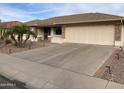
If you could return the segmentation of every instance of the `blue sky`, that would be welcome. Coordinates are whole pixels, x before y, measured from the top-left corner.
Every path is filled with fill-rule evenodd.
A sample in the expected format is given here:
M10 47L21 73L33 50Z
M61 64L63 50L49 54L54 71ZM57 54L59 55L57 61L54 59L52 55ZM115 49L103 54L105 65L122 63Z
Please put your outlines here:
M104 3L100 4L100 3L95 4L79 3L72 3L74 4L68 3L63 3L59 4L55 3L17 3L11 4L13 3L4 4L4 3L2 4L1 2L0 7L0 19L3 21L11 21L15 20L24 22L36 19L46 19L52 17L66 15L74 14L79 13L96 12L106 13L118 15L124 16L124 4L110 4Z

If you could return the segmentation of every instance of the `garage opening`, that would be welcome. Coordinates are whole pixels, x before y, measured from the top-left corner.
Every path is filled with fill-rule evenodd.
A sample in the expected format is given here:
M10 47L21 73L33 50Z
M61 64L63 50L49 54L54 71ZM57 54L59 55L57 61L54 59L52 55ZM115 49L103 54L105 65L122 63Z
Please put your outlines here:
M107 45L114 45L114 32L115 30L114 25L95 25L91 26L91 25L89 26L70 26L66 27L65 32L66 30L66 42L77 43L92 44Z

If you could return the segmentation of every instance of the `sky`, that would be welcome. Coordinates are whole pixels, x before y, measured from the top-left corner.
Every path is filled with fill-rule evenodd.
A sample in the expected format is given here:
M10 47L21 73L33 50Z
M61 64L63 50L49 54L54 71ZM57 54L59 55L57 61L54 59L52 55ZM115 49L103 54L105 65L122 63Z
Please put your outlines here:
M38 19L42 20L45 19L52 17L59 16L75 14L85 13L94 12L92 13L96 12L105 13L116 15L124 16L124 4L120 3L122 4L116 3L118 4L106 3L98 3L94 4L88 3L90 4L86 3L72 3L74 4L70 3L0 3L0 18L3 22L8 21L18 21L25 22L33 20Z

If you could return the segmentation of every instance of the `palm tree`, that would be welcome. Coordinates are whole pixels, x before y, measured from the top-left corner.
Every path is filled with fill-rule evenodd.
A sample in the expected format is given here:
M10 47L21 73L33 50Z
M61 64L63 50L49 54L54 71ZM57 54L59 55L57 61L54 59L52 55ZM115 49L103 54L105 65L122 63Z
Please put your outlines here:
M0 27L0 40L3 40L5 38L5 34L7 30L7 27L1 26Z
M10 37L14 42L16 46L20 47L24 47L26 43L30 37L30 36L34 36L32 37L36 38L36 34L30 30L30 27L23 25L21 26L15 26L11 28L9 28L7 32L5 34L6 37ZM23 38L25 34L26 38L25 41Z

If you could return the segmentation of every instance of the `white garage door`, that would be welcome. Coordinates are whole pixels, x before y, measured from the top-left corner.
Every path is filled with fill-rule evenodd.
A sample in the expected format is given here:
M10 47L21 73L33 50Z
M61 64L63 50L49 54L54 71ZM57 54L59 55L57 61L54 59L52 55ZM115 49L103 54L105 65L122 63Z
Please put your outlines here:
M114 39L114 26L112 25L102 25L98 26L69 26L65 28L65 40L66 42L79 43L95 44L106 45L113 45Z

